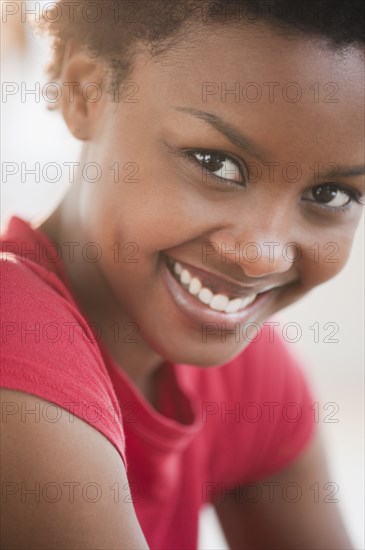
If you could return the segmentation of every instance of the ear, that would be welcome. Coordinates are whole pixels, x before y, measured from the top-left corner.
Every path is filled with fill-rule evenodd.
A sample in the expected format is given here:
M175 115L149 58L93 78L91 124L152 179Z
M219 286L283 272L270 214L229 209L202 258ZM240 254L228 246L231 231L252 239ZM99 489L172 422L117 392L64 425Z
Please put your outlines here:
M100 119L100 115L105 103L105 98L104 79L101 64L87 54L79 45L72 41L69 41L66 46L63 61L63 65L60 77L60 84L62 88L62 94L60 102L61 110L65 121L72 134L78 139L85 141L92 139L93 134Z

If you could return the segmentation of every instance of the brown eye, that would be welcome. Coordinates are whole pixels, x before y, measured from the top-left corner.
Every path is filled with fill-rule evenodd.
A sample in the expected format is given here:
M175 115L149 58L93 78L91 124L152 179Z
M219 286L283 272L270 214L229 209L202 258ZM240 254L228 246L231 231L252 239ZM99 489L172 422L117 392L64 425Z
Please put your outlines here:
M215 177L219 179L231 181L240 184L244 183L244 179L239 164L235 160L224 154L211 151L195 152L192 154L202 167L203 169L207 171Z
M307 200L329 206L335 208L339 208L343 207L347 205L352 201L352 197L350 192L345 189L335 185L327 184L323 184L315 187L308 191L304 198Z

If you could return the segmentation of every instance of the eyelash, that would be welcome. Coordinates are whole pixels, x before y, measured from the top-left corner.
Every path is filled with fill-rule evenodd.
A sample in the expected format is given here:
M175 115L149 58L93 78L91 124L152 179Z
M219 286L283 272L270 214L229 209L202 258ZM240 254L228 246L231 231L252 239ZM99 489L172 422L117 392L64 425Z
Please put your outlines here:
M224 157L224 160L229 160L236 165L239 170L241 176L243 180L247 181L247 170L243 167L241 162L238 159L224 151L219 150L207 149L197 149L191 150L182 151L183 156L187 158L191 162L205 172L208 176L212 178L219 183L222 184L222 182L227 186L231 187L231 186L235 187L239 186L244 188L244 184L237 183L227 179L222 178L216 175L205 168L202 164L195 156L197 154L213 154L217 155Z
M364 195L359 191L353 188L351 188L345 185L327 183L322 184L318 185L310 189L314 189L317 187L328 185L337 190L346 193L350 199L348 203L344 205L335 207L331 206L321 203L317 201L310 201L314 206L316 208L323 211L325 214L336 215L336 214L340 215L346 212L351 206L353 202L354 202L360 205L364 204L362 199Z
M239 170L243 180L247 181L247 170L242 168L242 164L238 159L224 151L208 149L196 149L194 150L189 150L181 151L182 155L195 165L197 167L204 170L207 175L220 184L225 183L223 184L229 187L235 187L239 186L244 188L245 185L222 178L207 170L195 156L197 154L214 154L224 157L224 160L229 160L235 164ZM335 189L348 195L350 200L346 205L335 207L331 206L327 206L323 203L313 200L314 201L306 200L311 203L316 207L328 214L341 214L348 210L352 203L355 202L360 205L363 205L363 194L359 191L353 188L343 185L334 184L324 182L324 183L316 185L313 189L323 186L328 185Z

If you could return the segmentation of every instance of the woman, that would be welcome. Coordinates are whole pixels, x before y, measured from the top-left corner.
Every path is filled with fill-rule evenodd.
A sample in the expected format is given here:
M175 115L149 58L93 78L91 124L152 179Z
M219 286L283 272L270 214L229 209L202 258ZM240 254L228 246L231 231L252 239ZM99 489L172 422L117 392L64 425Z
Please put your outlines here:
M314 397L301 370L282 343L269 317L338 273L346 263L361 214L363 161L363 6L358 2L139 1L135 2L61 2L43 14L42 28L54 37L50 78L56 82L56 102L72 134L83 142L82 157L70 174L71 188L53 214L37 227L13 217L3 237L4 337L1 390L4 410L5 548L196 548L198 512L206 502L214 503L231 548L352 548L335 502L312 497L315 482L321 488L329 481L322 443L313 418ZM288 483L298 492L288 495Z

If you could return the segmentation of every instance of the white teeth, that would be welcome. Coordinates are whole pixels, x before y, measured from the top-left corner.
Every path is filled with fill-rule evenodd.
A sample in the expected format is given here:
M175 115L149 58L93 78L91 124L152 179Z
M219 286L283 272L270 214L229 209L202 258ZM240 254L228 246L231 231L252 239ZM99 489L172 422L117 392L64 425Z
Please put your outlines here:
M205 288L204 288L199 292L198 296L199 300L203 303L207 305L209 305L214 295L213 294L209 289Z
M237 312L240 308L242 303L242 299L241 298L238 298L230 300L224 311L227 313L232 313Z
M176 275L180 275L183 269L181 264L179 262L175 262L174 267L174 272Z
M202 287L202 285L199 279L195 277L191 279L189 287L189 292L193 295L195 295L199 293Z
M257 294L256 294L243 298L242 299L242 303L240 307L240 309L242 309L246 307L253 302L256 298Z
M188 290L190 294L195 295L204 304L217 311L223 311L226 313L234 313L245 308L255 300L257 296L257 293L243 298L234 298L230 300L225 294L214 294L211 290L206 287L202 288L202 282L196 277L192 277L189 271L182 266L179 262L175 262L173 268L174 273L175 273L180 281L184 285L188 285Z
M229 302L229 298L225 295L221 294L218 294L213 296L212 300L210 301L209 306L213 309L219 311L224 311L227 306Z
M188 270L184 269L183 270L180 275L180 281L184 284L189 284L191 280L191 276Z

